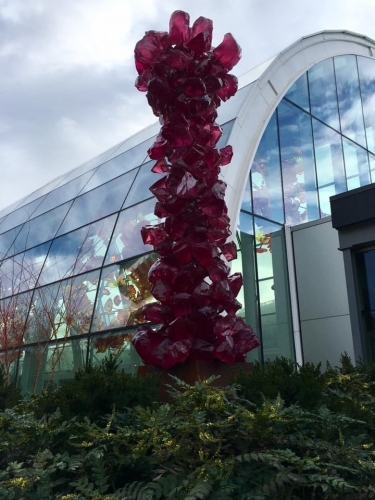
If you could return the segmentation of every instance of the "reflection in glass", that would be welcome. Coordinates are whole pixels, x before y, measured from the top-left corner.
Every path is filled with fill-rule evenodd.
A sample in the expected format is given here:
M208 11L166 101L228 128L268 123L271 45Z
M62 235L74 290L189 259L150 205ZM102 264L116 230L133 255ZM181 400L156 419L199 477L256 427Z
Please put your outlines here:
M253 217L242 212L240 214L240 224L238 236L239 246L238 258L236 266L240 266L240 270L243 277L243 285L242 290L239 295L239 299L242 303L243 307L240 311L241 316L243 316L247 324L251 325L261 341L262 335L260 325L260 320L258 312L258 298L255 261L255 250L253 224ZM247 361L253 361L257 360L261 362L262 356L262 351L260 347L248 353Z
M21 200L22 201L18 200L10 205L0 210L0 217L1 215L0 222L0 231L1 229L1 225L4 220L5 220L6 216L17 208L26 197Z
M25 197L21 200L12 205L16 206L19 208L34 201L38 200L37 207L43 198L44 199L47 193L48 193L60 185L64 180L68 174L66 173L54 179L50 182L44 186L33 192Z
M68 182L79 177L88 172L90 173L89 179L93 175L98 166L109 160L112 155L116 154L119 149L121 145L117 143L116 145L102 153L90 160L68 172L64 179L64 183Z
M149 254L139 258L107 267L103 269L98 294L92 328L93 332L132 325L143 321L141 310L144 305L155 300L150 291L150 285L148 279L148 271L157 258L157 254Z
M277 130L276 113L274 113L269 122L263 135L255 156L251 169L251 180L253 200L253 209L255 213L264 217L282 222L284 221L281 180L279 149Z
M24 206L9 214L4 221L1 226L1 231L4 232L17 226L23 223L27 220L34 215L39 205L42 201L42 199L38 199L33 202Z
M152 250L152 245L144 245L141 235L141 228L148 224L153 224L161 222L154 214L155 199L151 199L147 201L124 210L120 213L112 238L105 262L107 264L117 262Z
M117 215L112 216L57 238L53 241L47 258L39 279L39 284L42 285L46 284L100 267L104 259L115 221Z
M18 347L22 345L24 333L27 328L28 315L32 296L32 292L28 292L0 300L0 366L7 380L9 380L18 361L20 353Z
M55 390L74 378L74 373L85 365L87 348L87 339L67 339L62 342L56 343L45 343L32 346L27 346L22 349L18 372L18 385L23 395L39 394L44 390Z
M298 78L294 84L290 87L288 91L284 96L300 107L304 109L308 112L310 111L308 91L307 78L307 74L305 73L300 77Z
M109 358L111 356L115 358L118 363L120 363L120 368L126 373L136 374L138 366L142 364L141 360L131 343L131 339L136 332L136 330L127 329L122 332L103 334L91 337L89 347L89 362L93 367L101 364L105 357Z
M71 201L52 209L48 212L30 220L24 224L14 244L16 253L37 245L41 243L52 239L55 235L70 207L72 203Z
M34 288L37 284L40 273L50 246L50 242L47 242L32 249L14 256L5 260L0 267L0 275L1 297L4 297L12 295Z
M321 218L330 214L330 206L329 197L347 190L342 151L341 136L337 133L317 120L313 119L314 142L315 158L319 191L320 213Z
M375 104L375 64L373 59L358 56L357 58L360 82L363 112L364 114L365 127L367 143L367 147L370 151L375 152L375 118L374 114Z
M147 157L147 150L153 142L150 140L135 147L113 158L100 166L96 171L83 190L82 193L86 192L96 187L129 171L142 164L143 160Z
M252 209L251 191L250 186L250 179L251 178L247 177L245 183L245 190L242 199L241 206L241 210L244 210L251 213ZM251 171L250 174L251 176Z
M159 178L161 177L150 171L155 163L155 161L149 161L141 166L131 188L129 193L125 199L124 208L128 207L145 200L153 196L149 189Z
M55 207L75 198L79 193L93 173L89 172L75 179L48 193L43 201L34 213L33 216L36 217L41 214L46 212Z
M332 57L323 61L313 66L308 72L309 87L310 91L311 111L313 115L338 131L340 131L337 96L333 61Z
M336 194L336 191L334 185L329 185L318 189L320 190L319 191L319 197L320 209L321 217L325 217L330 215L331 213L330 201L330 197Z
M156 135L144 141L129 149L129 141L128 139L119 144L117 148L106 160L111 160L112 158L117 157L124 154L129 156L130 161L133 166L132 168L141 164L146 160L147 156L147 152L150 146L152 145L156 138Z
M334 58L340 116L341 130L343 134L359 144L366 147L363 117L361 101L356 58L353 54L346 56L339 56Z
M368 156L366 151L350 141L346 139L343 139L343 147L348 189L350 190L361 186L368 185L370 181L369 173Z
M319 216L312 138L311 119L309 115L290 104L282 100L278 107L279 129L281 152L283 184L284 192L284 200L286 223L293 225L311 220L317 220Z
M24 250L24 248L17 249L19 248L15 246L15 241L18 234L22 228L22 225L19 226L4 233L0 235L0 261L6 257L9 257L20 251Z
M59 339L87 333L90 326L99 278L99 270L91 272L76 277L36 289L34 293L28 324L24 337L25 343L41 342Z
M255 247L256 257L261 320L262 337L264 360L272 360L279 356L285 356L290 359L294 359L294 347L290 309L284 230L280 225L273 224L259 218L254 218L255 230Z
M276 312L275 305L275 298L273 278L268 279L260 280L259 283L260 308L262 317L262 327L263 325L263 316L272 314L273 316Z
M281 231L282 227L281 226L259 218L254 217L255 233L255 248L257 265L258 275L258 279L263 279L273 277L272 245L272 234Z
M119 210L123 203L125 197L136 175L136 171L132 171L119 178L113 180L103 185L76 198L67 216L58 231L58 235L60 235L104 217Z

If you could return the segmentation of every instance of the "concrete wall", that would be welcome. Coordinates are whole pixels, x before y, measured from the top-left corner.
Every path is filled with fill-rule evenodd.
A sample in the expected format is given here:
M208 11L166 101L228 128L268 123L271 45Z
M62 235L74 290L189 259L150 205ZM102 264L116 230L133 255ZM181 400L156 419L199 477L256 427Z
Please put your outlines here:
M338 234L336 230L332 228L331 218L327 217L321 220L292 227L292 233L299 308L304 361L322 362L324 366L327 360L334 365L338 364L341 353L347 351L354 361L354 352L343 256L342 252L338 250L339 245Z

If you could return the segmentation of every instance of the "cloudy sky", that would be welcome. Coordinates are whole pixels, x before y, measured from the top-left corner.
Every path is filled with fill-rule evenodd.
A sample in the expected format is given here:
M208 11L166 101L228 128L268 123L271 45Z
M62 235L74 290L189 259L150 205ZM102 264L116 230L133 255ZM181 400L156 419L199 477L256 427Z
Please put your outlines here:
M169 17L174 10L181 9L190 13L192 21L201 15L211 18L214 23L214 45L219 44L225 32L232 32L242 47L244 56L233 72L240 75L279 52L302 36L326 29L347 29L375 38L375 0L231 0L0 0L0 209L45 184L50 180L93 157L154 121L152 113L146 103L145 95L136 91L134 84L136 74L133 62L133 47L147 29L167 30Z

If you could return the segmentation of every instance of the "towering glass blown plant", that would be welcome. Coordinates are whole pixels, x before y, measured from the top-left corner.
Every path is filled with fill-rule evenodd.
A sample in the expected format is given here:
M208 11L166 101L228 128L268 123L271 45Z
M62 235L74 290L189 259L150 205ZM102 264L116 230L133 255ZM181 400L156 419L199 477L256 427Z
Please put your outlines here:
M190 28L188 13L177 11L171 15L169 32L148 31L135 47L135 63L139 75L136 82L137 89L147 93L147 99L155 115L159 117L161 129L156 141L148 151L150 158L157 161L151 171L164 176L149 188L157 199L154 214L165 221L157 225L142 227L142 236L145 244L151 244L160 257L151 268L148 276L156 303L144 306L145 320L161 325L155 330L146 324L139 327L132 343L146 364L159 366L165 369L188 360L219 360L229 363L246 360L246 353L258 346L259 342L253 330L235 313L242 307L236 298L242 286L242 277L240 273L231 274L227 262L237 257L235 243L227 240L231 234L225 197L226 184L219 179L220 167L228 165L232 157L231 145L217 150L216 145L222 134L221 128L216 122L218 106L237 92L237 77L228 73L241 58L241 49L231 34L226 34L222 43L216 48L212 47L212 21L200 16Z

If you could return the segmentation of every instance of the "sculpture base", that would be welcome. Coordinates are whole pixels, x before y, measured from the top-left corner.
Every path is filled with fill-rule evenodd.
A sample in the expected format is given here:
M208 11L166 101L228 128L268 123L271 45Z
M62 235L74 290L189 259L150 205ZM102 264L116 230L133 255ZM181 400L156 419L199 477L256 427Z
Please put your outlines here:
M210 361L189 361L184 363L180 363L167 370L164 370L156 366L147 365L138 367L137 375L141 377L152 374L158 374L162 376L162 387L160 395L161 401L166 402L170 400L168 389L164 384L175 385L174 380L169 375L175 376L186 383L192 385L196 382L205 380L212 376L220 376L216 379L210 385L220 387L228 386L232 377L239 373L250 373L252 369L252 364L245 362L239 362L232 365L216 360Z

